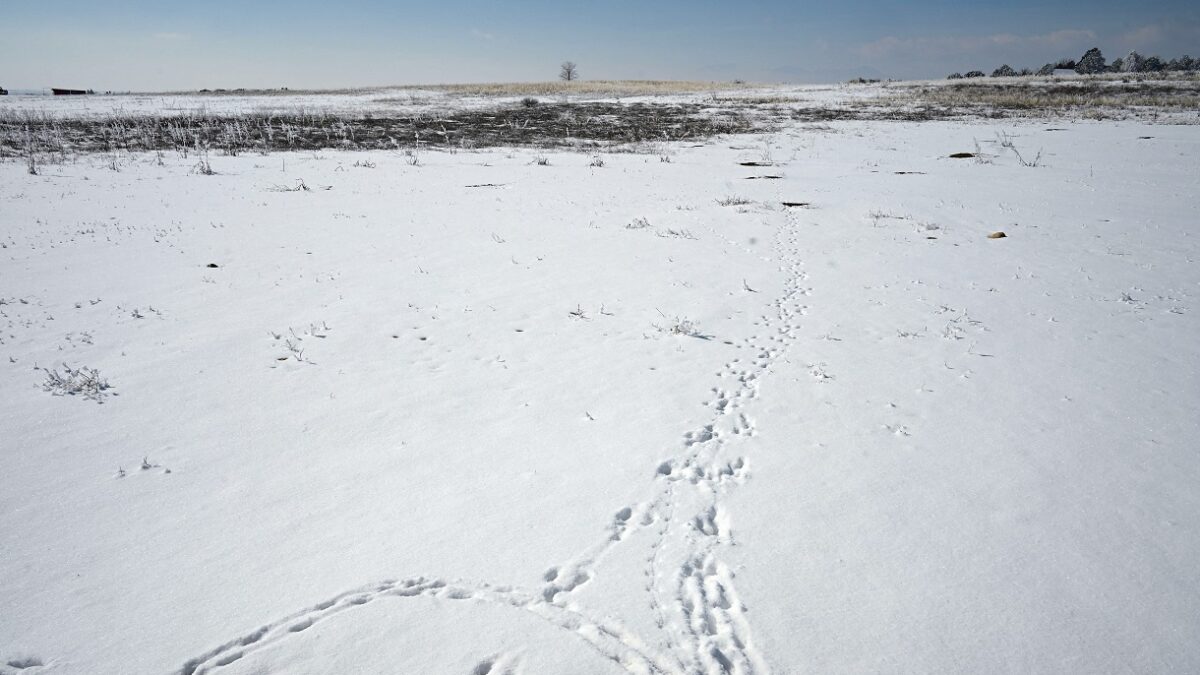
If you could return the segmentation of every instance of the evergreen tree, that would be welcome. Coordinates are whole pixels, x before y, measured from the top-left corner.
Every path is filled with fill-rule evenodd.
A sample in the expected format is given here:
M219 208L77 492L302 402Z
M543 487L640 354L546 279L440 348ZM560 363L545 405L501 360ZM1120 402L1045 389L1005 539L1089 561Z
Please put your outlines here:
M1104 72L1105 68L1105 60L1099 48L1094 47L1088 50L1076 64L1074 70L1080 74L1096 74Z
M1195 70L1197 69L1195 61L1190 56L1186 54L1178 58L1173 59L1167 64L1166 69L1172 71L1185 72Z
M1144 59L1137 51L1132 51L1124 58L1122 72L1141 72L1142 70Z

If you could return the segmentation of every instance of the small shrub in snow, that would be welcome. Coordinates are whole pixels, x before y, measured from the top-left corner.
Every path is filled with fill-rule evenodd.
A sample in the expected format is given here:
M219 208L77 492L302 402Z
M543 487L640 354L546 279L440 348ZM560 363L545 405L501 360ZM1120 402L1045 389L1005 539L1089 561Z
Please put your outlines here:
M627 229L635 230L640 229L646 229L651 227L651 225L647 218L643 217L638 217L624 227Z
M669 323L665 325L654 325L657 330L667 334L698 338L698 339L709 340L713 336L702 333L697 324L689 319L676 317Z
M306 192L311 191L311 187L307 186L303 179L297 179L297 185L291 187L280 185L274 185L266 189L272 192L299 192L303 191Z
M736 206L751 204L753 201L747 198L735 195L733 195L717 200L717 203L722 206Z
M656 232L656 236L663 238L678 238L692 240L697 240L698 238L691 232L685 229L676 230L668 228L668 229Z
M980 78L985 76L984 72L977 70L973 70L968 72L963 76L966 78Z
M605 166L603 158L598 155L594 156L589 164L590 167L597 168L601 168Z
M192 171L200 174L209 176L217 174L212 168L210 163L206 157L205 158L201 158L193 168Z
M1003 132L997 132L997 143L1002 147L1011 150L1017 158L1021 165L1027 167L1036 167L1040 165L1042 153L1040 149L1032 160L1026 160L1019 151L1008 134Z
M1008 77L1015 76L1016 73L1013 68L1006 64L992 71L991 77Z
M531 97L524 97L520 102L523 107L527 108L531 108L535 107L539 105L538 99Z
M101 377L98 370L81 367L77 369L72 369L64 363L65 374L60 374L57 369L46 371L46 379L43 383L43 390L51 393L56 396L71 395L80 395L87 399L101 401L106 395L105 391L112 387L105 378Z
M965 157L973 157L976 164L992 164L991 158L986 155L982 150L977 139L973 139L974 145L974 153L956 153L950 157L957 155Z

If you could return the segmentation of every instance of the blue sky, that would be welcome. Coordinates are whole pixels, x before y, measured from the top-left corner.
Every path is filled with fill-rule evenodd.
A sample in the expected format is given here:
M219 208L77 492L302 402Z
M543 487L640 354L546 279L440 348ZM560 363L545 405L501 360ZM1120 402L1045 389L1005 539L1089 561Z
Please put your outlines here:
M417 83L553 80L560 62L573 59L584 79L675 79L828 82L859 76L890 78L942 77L951 71L990 70L1002 64L1035 68L1058 57L1079 57L1088 47L1099 46L1110 60L1135 48L1144 54L1200 56L1200 3L1166 0L1146 10L1130 2L1050 3L1039 2L977 3L938 0L813 2L746 1L740 2L616 1L576 3L535 0L505 3L476 1L408 2L349 0L340 4L302 0L285 3L223 0L184 3L135 1L109 2L7 0L0 12L0 85L11 88L76 87L104 90L161 90L250 87L318 88Z

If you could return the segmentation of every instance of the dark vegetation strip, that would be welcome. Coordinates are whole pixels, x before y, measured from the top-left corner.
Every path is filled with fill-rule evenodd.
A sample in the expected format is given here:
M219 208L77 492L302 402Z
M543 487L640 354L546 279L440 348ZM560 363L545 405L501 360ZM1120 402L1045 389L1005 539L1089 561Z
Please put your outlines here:
M740 111L696 104L586 103L582 104L543 104L539 106L407 116L350 115L327 113L141 116L60 119L33 115L0 117L0 155L21 156L30 153L178 150L183 152L211 150L231 154L253 151L313 150L328 148L363 149L396 148L476 148L501 146L594 147L651 141L674 141L753 131L756 125Z

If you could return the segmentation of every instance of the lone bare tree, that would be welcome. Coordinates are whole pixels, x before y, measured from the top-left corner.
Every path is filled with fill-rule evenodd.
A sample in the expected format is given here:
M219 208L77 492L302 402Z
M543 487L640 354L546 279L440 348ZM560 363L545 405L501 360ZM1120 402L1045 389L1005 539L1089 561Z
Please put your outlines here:
M578 77L577 65L571 61L566 61L561 64L559 78L568 82L576 80Z

